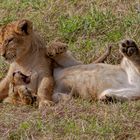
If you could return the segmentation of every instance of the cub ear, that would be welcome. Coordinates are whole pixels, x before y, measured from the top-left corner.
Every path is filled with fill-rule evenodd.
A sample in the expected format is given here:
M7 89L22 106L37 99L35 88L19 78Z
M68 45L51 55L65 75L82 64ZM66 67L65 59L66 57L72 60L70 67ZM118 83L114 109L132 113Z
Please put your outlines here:
M32 22L28 20L24 19L17 21L16 27L15 28L15 32L22 35L28 35L32 32L33 28Z

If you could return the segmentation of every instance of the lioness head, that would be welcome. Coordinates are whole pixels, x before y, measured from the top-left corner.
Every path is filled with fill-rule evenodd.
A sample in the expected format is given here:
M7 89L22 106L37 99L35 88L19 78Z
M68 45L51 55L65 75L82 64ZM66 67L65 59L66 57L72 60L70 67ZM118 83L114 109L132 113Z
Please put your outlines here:
M10 23L2 27L0 31L0 53L3 58L8 62L12 62L22 58L28 51L30 49L32 36L32 22L29 21L25 19Z

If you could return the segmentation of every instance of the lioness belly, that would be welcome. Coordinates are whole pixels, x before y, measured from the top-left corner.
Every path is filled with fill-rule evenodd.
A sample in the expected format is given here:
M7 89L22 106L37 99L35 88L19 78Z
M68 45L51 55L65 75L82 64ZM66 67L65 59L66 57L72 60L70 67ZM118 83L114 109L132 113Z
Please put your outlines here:
M122 86L124 87L127 83L127 78L126 73L119 68L118 67L110 68L110 66L108 65L96 64L89 64L91 65L86 65L76 66L62 70L59 72L57 76L55 76L55 83L56 81L55 90L56 92L67 93L75 94L81 96L83 97L81 98L88 98L97 99L100 94L105 90L111 88L115 89L116 88L121 88Z

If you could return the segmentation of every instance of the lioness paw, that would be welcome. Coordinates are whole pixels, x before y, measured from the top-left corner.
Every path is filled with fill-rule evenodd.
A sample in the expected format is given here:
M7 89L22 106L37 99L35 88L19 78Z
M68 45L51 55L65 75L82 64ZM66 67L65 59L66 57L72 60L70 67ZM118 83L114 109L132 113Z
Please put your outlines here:
M46 49L46 55L50 57L54 57L59 54L63 53L67 51L68 45L64 43L58 42L54 42L50 44Z
M107 95L106 95L100 99L102 101L107 104L113 103L117 103L117 100L118 99L114 98L115 97L109 94Z
M124 56L131 57L133 55L135 55L139 53L139 50L137 44L132 40L126 40L122 41L122 42L120 46L120 51Z
M105 96L101 96L103 97L99 99L105 103L109 104L110 103L115 103L119 102L122 103L128 100L126 97L117 95L110 93L107 94L103 95Z

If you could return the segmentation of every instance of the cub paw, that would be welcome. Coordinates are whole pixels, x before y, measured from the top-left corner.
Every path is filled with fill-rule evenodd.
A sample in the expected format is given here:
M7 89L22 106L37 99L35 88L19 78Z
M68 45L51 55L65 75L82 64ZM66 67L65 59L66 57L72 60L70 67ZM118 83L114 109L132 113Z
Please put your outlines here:
M21 104L20 100L17 98L13 98L9 96L3 100L3 103L6 104L10 104L17 105Z
M135 55L139 53L139 50L137 44L132 40L125 40L121 43L120 47L120 51L124 56L131 57L133 55Z
M22 104L25 105L32 105L33 104L33 100L31 96L29 96L23 95L22 99L21 100Z
M4 99L3 102L5 104L9 103L13 104L13 102L12 98L8 97Z
M56 57L55 56L65 52L67 51L68 45L64 43L58 42L54 42L50 44L46 49L46 55L52 58L52 57Z

